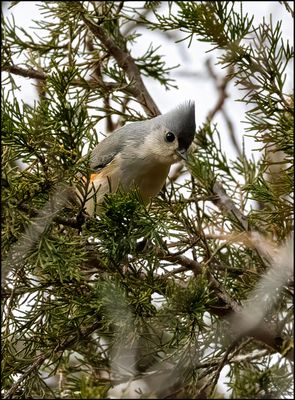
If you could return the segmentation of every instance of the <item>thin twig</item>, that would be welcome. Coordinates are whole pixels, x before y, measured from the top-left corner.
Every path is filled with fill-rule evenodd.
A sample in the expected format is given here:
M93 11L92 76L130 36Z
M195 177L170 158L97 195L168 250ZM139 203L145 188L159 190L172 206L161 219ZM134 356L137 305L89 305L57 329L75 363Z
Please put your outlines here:
M23 381L34 371L39 367L40 367L47 357L48 356L44 354L39 356L38 356L37 360L25 370L25 372L18 378L16 382L14 382L8 391L3 395L3 399L11 399L14 394Z
M289 12L292 17L293 19L294 17L294 12L290 5L289 6L289 2L287 1L279 1L279 3L283 5L286 9L288 13Z
M182 255L165 254L161 254L163 255L160 255L163 260L169 261L173 263L177 263L181 265L189 270L193 271L193 272L195 276L200 275L203 271L201 264L196 261L189 259L189 258Z
M52 221L62 225L70 227L76 229L81 229L81 226L85 219L89 218L87 215L83 215L83 217L80 222L76 217L71 218L67 218L60 216L57 215L52 218ZM40 210L33 208L32 207L25 204L19 204L18 209L22 210L29 213L30 218L36 217L40 214Z
M211 288L214 292L214 296L220 300L222 306L214 306L210 307L211 312L219 316L229 320L230 324L234 319L236 324L241 324L241 322L243 307L239 304L229 295L218 281L207 269L206 274ZM234 336L234 340L238 340L245 336L248 336L260 341L270 347L274 350L281 353L282 347L284 340L279 332L272 324L262 321L248 330L239 331L237 332L234 328L231 333ZM192 271L196 276L204 273L203 265L184 256L165 254L162 250L157 252L160 259L166 260L183 266ZM293 360L293 354L290 352L285 355L289 360Z
M269 350L268 349L265 349L261 350L255 350L251 353L238 355L236 356L228 357L227 362L229 364L238 364L244 362L248 362L257 359L259 359L269 354ZM194 365L195 370L196 369L205 369L220 364L221 360L223 357L219 358L217 358L210 361Z
M213 186L213 193L216 197L211 201L217 206L224 212L228 214L233 216L241 225L246 232L251 232L248 221L248 219L236 206L231 198L227 194L224 188L219 182L215 182ZM268 252L266 247L257 240L254 246L258 254L262 259L266 265L270 264L272 259L272 255Z
M11 73L17 75L34 79L43 80L47 79L46 78L46 74L33 68L28 68L26 69L21 67L17 65L5 65L1 67L1 71L3 71Z
M214 374L213 383L211 379L208 379L205 383L200 389L200 393L204 393L206 389L210 386L210 392L209 396L210 398L218 381L221 371L227 362L229 357L230 352L236 347L238 341L236 340L235 340L231 343L230 343L220 361Z
M159 109L146 88L141 77L140 71L131 55L127 50L120 47L117 44L103 28L92 21L87 15L87 11L80 2L75 5L80 11L82 20L92 33L96 36L115 59L120 67L124 70L131 82L133 95L143 107L149 116L153 117L161 114Z
M220 84L218 83L219 79L219 78L213 69L210 59L206 59L206 64L209 74L214 81L218 91L219 92L219 96L215 105L213 109L208 113L207 119L210 123L217 113L219 111L222 109L226 99L228 96L226 91L228 83L230 80L230 76L226 75L222 80Z
M113 82L105 82L97 77L90 79L73 79L70 83L70 85L80 87L92 89L103 88L104 90L111 91L119 90L133 96L134 93L129 84L125 84ZM28 78L44 81L50 76L45 73L37 70L33 68L23 68L17 65L7 65L1 67L1 71L9 72L10 73Z
M61 353L75 343L79 339L82 337L84 339L93 332L100 327L101 323L100 320L92 325L85 329L76 333L65 340L62 344L58 344L50 355L49 353L41 354L33 364L25 370L25 371L19 378L4 395L2 399L7 399L11 398L18 388L23 381L32 373L43 364L44 361L51 356L55 356L59 353Z
M242 154L239 144L237 140L232 121L229 116L225 109L224 105L226 100L228 96L227 92L227 88L229 83L232 78L234 70L232 64L228 68L228 72L223 78L219 84L220 79L215 72L211 64L211 60L209 58L206 62L209 74L213 79L215 83L217 91L219 92L219 96L216 103L214 107L209 113L207 117L207 121L211 122L215 116L220 110L225 120L228 130L231 141L239 156L243 155Z

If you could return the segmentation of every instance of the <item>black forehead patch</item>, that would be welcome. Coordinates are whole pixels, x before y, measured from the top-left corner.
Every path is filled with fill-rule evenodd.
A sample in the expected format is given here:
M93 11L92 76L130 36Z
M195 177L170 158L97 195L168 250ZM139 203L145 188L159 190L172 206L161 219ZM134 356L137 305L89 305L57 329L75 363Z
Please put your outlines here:
M161 122L167 129L172 131L177 137L179 142L180 148L188 148L192 142L194 138L196 128L195 119L195 103L190 101L183 104L179 106L175 109L159 117L161 120Z

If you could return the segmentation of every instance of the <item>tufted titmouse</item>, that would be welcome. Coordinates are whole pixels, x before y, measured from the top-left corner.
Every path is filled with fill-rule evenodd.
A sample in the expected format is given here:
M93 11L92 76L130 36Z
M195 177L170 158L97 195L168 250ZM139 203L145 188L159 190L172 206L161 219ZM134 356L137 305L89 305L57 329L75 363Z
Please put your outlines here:
M98 211L98 206L102 201L105 193L114 192L120 187L125 190L137 187L144 202L147 203L158 194L164 184L169 172L170 166L181 158L187 160L187 151L194 138L195 132L195 109L194 102L189 101L167 113L147 120L131 123L115 131L101 142L94 148L90 157L90 167L92 171L90 178L91 188L88 192L85 206L88 214L92 215Z

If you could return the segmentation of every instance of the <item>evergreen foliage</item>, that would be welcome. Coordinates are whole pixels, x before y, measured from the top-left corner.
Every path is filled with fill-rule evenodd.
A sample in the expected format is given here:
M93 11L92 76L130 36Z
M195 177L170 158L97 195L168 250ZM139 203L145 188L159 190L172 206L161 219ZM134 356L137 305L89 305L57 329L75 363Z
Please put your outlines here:
M42 19L35 21L34 35L19 27L2 12L2 234L2 398L127 398L131 396L157 398L222 398L217 385L223 367L227 367L231 398L292 398L292 291L290 269L292 254L289 243L293 228L293 93L286 91L286 73L293 59L293 47L282 39L282 22L274 24L271 18L255 27L252 15L244 14L242 6L230 1L190 2L143 2L135 10L131 2L38 2ZM229 159L222 143L223 133L211 116L198 128L187 166L169 180L157 198L145 207L136 191L107 195L98 218L85 215L82 204L72 201L72 188L89 184L88 154L100 140L96 125L104 119L108 132L125 123L157 115L159 111L143 81L142 76L153 78L166 90L176 86L169 73L176 65L168 66L159 47L147 43L138 58L133 56L132 45L142 38L137 27L155 30L161 35L176 31L185 32L188 46L194 40L206 41L219 56L219 62L228 73L215 114L221 112L227 83L232 80L241 90L240 100L247 105L246 114L239 117L245 121L246 134L254 137L261 155L258 161L248 157L243 149L235 160ZM35 80L39 99L33 106L19 100L15 74ZM254 300L255 311L263 310L255 325L244 328L243 306ZM271 283L253 294L253 290L269 270ZM286 13L293 14L288 2L280 2ZM22 2L11 2L10 7L20 7Z

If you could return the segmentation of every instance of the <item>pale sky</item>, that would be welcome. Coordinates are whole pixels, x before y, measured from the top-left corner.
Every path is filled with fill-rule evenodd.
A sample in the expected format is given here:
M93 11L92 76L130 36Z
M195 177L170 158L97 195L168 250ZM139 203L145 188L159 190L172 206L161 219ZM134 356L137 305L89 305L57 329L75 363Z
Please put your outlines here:
M218 96L212 80L208 75L205 65L205 61L208 57L212 58L212 65L216 64L219 51L205 52L213 47L194 38L189 49L187 40L176 45L171 41L155 31L145 31L139 26L137 32L145 32L132 47L131 54L137 56L143 55L151 41L156 48L160 45L159 54L163 55L167 66L172 66L180 64L179 68L171 71L171 78L175 79L178 89L167 90L156 81L150 78L143 78L150 93L163 114L189 98L196 102L196 122L197 128L203 124L208 113L215 106ZM293 21L290 15L278 1L249 1L243 3L244 13L254 14L254 23L259 23L264 19L268 20L271 13L273 24L282 18L282 22L283 39L288 39L293 46ZM232 120L240 145L245 131L245 113L246 107L244 103L234 101L242 95L232 82L229 87L230 97L226 100L225 107ZM13 13L17 25L27 30L33 25L32 20L41 18L35 2L20 2L7 13ZM236 158L236 153L229 139L226 127L219 112L213 122L217 122L227 156L232 159ZM37 97L33 86L34 82L30 79L15 76L16 81L24 86L20 97L26 102L32 104ZM293 69L291 64L287 72L286 91L290 92L293 88ZM247 154L251 156L253 149L258 147L252 138L244 137ZM224 72L219 65L214 65L215 70L223 76ZM124 2L135 7L144 2L137 1L133 2ZM103 132L105 125L99 125L98 129ZM167 2L163 2L163 9L167 6ZM180 38L186 35L178 32ZM240 1L235 5L239 7ZM255 157L259 157L256 151Z
M153 47L161 46L158 53L163 55L167 66L181 64L179 68L171 71L171 78L175 79L178 89L172 89L168 91L156 81L150 78L144 78L147 88L163 114L185 100L192 99L196 104L196 123L197 127L203 124L208 113L215 105L218 96L212 81L208 76L205 66L205 60L211 56L214 65L220 52L205 53L213 47L207 44L193 40L189 49L187 40L177 45L154 31L146 32L131 49L131 53L134 57L143 55L149 45L153 41ZM267 22L271 13L273 24L282 19L283 38L289 40L293 46L293 22L292 18L278 1L248 1L243 3L244 12L248 12L250 16L254 14L254 24L261 22L265 18ZM231 97L226 101L225 108L232 119L239 143L241 144L245 126L242 122L245 118L245 104L235 101L240 95L239 90L231 83L230 88ZM6 15L13 13L17 26L29 31L33 19L39 19L40 14L35 2L26 2L18 4L10 10L6 11ZM18 97L31 105L37 98L32 79L15 76L15 81L22 86L22 91ZM221 133L223 149L229 158L233 159L237 157L228 136L227 129L219 114L213 122L217 122ZM286 85L286 92L291 92L293 88L293 69L290 64ZM246 151L249 157L257 146L251 138L245 138ZM225 367L222 372L219 382L226 382L225 374L229 368ZM217 73L225 74L219 66L215 66ZM133 7L142 2L129 2ZM104 128L102 123L99 128L102 132ZM144 32L140 26L136 31ZM226 386L222 385L220 389L226 390ZM255 157L259 157L259 153L255 152ZM164 3L163 7L167 7L167 2Z

